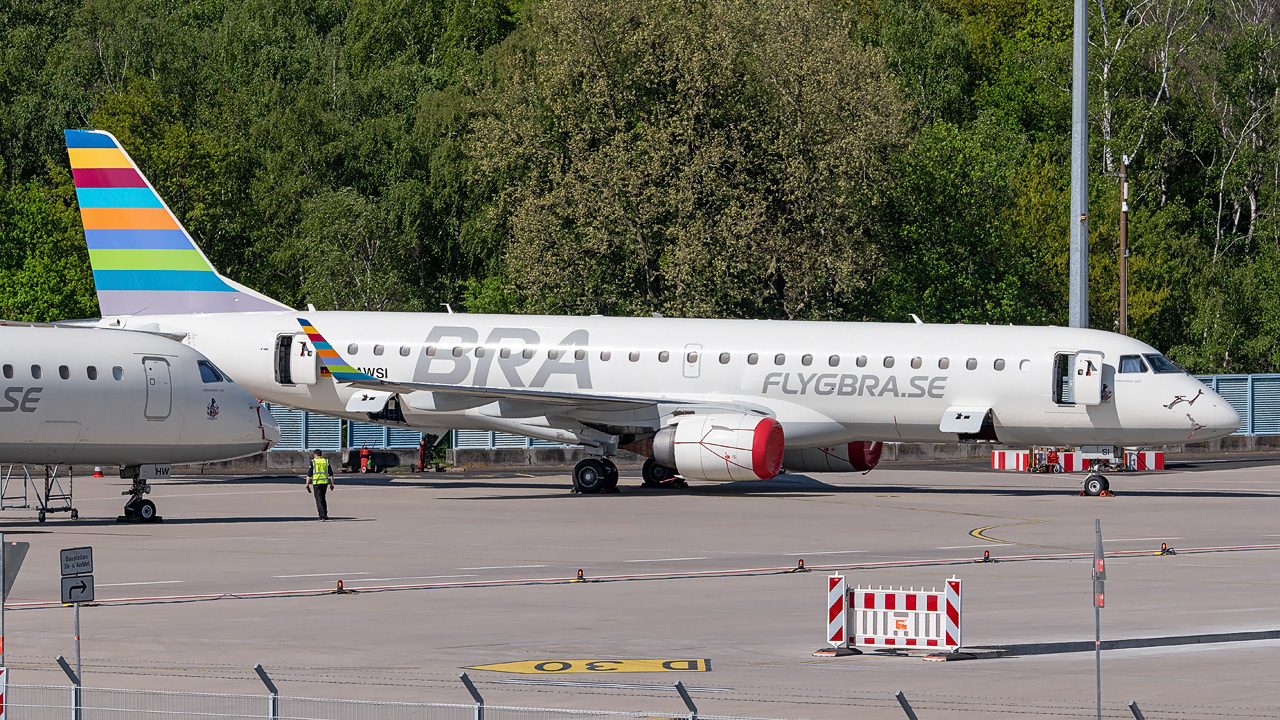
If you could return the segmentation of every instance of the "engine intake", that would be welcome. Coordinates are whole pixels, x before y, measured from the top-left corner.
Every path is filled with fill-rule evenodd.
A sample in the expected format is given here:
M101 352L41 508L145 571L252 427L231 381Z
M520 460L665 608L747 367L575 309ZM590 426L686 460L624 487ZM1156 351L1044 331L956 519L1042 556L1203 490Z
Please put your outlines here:
M880 460L883 447L881 442L854 441L846 444L832 447L799 449L786 451L783 465L789 470L800 472L867 472L876 466Z
M683 478L719 481L769 479L780 473L785 449L785 442L782 426L773 418L744 414L710 414L683 417L675 424L661 429L653 438L653 452L656 462L676 469Z

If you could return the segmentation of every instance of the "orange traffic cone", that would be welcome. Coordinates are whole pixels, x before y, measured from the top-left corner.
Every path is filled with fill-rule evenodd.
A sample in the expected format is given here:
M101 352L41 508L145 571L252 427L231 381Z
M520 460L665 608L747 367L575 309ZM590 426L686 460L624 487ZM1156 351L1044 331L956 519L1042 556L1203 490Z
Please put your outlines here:
M105 478L101 467L95 467L94 472L92 476L94 478Z

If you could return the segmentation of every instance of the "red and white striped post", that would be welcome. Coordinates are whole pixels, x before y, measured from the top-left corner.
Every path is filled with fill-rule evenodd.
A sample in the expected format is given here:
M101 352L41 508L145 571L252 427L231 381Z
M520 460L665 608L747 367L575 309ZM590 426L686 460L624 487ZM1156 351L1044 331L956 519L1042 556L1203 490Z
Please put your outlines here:
M828 616L827 641L833 647L837 648L847 646L849 641L847 630L848 593L844 576L838 575L828 576Z
M962 604L962 581L954 576L946 581L945 601L946 631L945 645L956 648L962 647L961 621L960 623Z

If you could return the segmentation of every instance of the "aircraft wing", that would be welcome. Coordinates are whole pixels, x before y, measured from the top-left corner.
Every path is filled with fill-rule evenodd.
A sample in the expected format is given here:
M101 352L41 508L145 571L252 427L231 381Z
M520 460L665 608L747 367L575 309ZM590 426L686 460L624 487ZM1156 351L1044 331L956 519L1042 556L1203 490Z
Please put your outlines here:
M532 388L515 388L462 385L409 381L382 380L363 372L347 363L308 320L297 318L315 348L322 363L334 379L357 388L374 392L397 393L430 392L462 402L471 399L517 402L526 414L531 406L546 406L547 412L566 412L574 410L597 412L631 411L663 404L697 405L720 408L731 407L743 412L759 412L759 409L728 403L711 404L698 401L688 402L675 399L548 390Z

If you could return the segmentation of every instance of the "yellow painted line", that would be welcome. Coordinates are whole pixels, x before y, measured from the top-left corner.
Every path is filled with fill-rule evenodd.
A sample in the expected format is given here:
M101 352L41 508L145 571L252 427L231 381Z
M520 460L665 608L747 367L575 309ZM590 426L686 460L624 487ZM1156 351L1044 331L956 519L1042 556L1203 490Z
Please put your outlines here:
M1003 525L994 525L975 529L970 532L969 535L975 538L990 542L1002 544L1017 544L1012 542L989 537L988 537L983 534L985 531L1000 527L1007 527Z
M549 660L510 662L468 667L467 669L524 674L614 673L645 672L709 672L711 667L710 659L642 659L620 660Z

